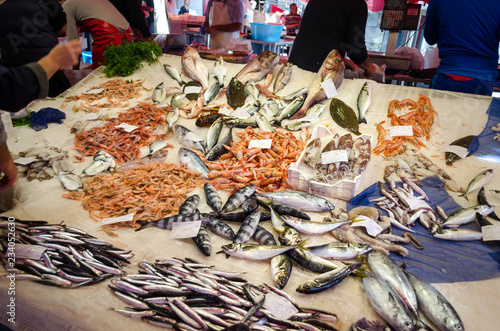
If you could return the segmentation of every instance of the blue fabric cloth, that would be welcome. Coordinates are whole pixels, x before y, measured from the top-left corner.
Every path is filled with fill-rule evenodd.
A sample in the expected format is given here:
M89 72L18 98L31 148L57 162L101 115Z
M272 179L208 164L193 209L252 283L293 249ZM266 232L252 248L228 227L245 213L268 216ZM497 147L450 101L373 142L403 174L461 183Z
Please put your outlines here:
M489 114L488 121L485 127L481 133L474 138L469 147L468 151L470 154L480 158L484 158L493 161L500 162L500 141L494 140L493 138L498 133L490 128L496 127L500 121L500 99L494 97L487 111L488 116Z
M409 255L405 257L391 253L391 258L400 266L404 261L408 271L431 283L445 283L469 281L476 281L500 277L499 263L500 259L500 244L494 243L485 244L479 241L472 241L456 242L443 240L432 237L427 229L419 223L412 228L417 233L412 233L425 248L420 251L410 244L405 246L409 251ZM431 201L429 205L434 208L435 204L441 206L447 215L461 208L447 192L441 180L436 175L422 180L424 186L422 187ZM377 184L374 184L347 202L347 211L357 206L377 206L371 200L382 196L379 191ZM477 230L481 230L476 221L461 227ZM393 227L394 234L401 235L405 231ZM401 182L397 182L397 186L401 186Z
M437 44L439 51L440 63L438 67L439 72L487 80L495 80L498 75L497 69L498 59L498 50L500 39L500 0L430 0L425 20L424 37L430 45Z
M38 112L31 112L30 119L30 125L35 131L39 131L43 129L48 129L48 123L56 123L60 124L64 121L61 120L66 118L65 113L57 109L49 107L41 108Z
M437 72L434 76L431 82L430 87L432 89L452 91L457 92L474 94L481 95L491 96L493 91L493 81L483 80L475 78L475 79L464 81L458 81L445 74Z

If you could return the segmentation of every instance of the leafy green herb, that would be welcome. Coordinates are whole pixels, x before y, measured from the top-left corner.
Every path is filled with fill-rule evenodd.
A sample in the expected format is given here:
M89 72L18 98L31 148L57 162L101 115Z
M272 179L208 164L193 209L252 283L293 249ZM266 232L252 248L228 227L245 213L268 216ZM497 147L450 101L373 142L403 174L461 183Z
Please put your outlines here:
M133 83L133 80L132 79L130 80L126 80L126 83L131 83L129 84Z
M142 62L143 60L147 61L149 65L158 60L158 56L162 53L162 49L156 44L152 42L138 42L134 43L129 43L125 45L112 46L108 46L104 53L105 63L104 73L105 73L107 77L120 76L129 76L136 70L142 67Z
M23 118L13 119L12 120L13 127L19 127L28 125L28 126L30 125L29 118L30 120L30 115L27 115L29 116Z

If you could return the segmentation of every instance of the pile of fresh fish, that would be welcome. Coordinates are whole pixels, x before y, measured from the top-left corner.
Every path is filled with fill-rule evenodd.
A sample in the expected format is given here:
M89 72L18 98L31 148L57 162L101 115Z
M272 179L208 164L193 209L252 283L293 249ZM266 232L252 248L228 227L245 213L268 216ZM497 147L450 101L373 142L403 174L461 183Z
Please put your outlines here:
M13 158L17 166L19 174L25 174L29 182L37 178L39 181L51 179L61 171L69 172L73 170L72 165L68 162L67 153L58 148L52 147L42 147L38 148L32 148L19 153L19 157L14 156ZM21 158L30 163L21 162ZM15 161L19 158L18 162Z
M97 283L116 275L122 275L122 267L124 263L129 264L129 260L133 257L132 253L116 247L109 243L98 239L82 230L62 224L50 224L44 221L24 221L15 219L15 235L16 251L20 252L22 246L28 246L30 253L35 252L33 257L21 257L20 253L16 254L15 265L2 259L3 264L9 273L16 273L16 281L25 280L31 280L43 284L67 288L75 288ZM7 234L9 234L9 243L11 242L9 221L8 217L1 217L2 221L3 235L1 242L2 252L6 254L7 244Z
M433 330L421 321L420 311L428 318L441 330L464 330L463 324L454 308L435 288L421 279L400 268L392 259L379 252L369 252L368 257L368 262L372 272L362 278L362 286L371 304L377 313L396 330Z
M310 180L328 183L333 183L345 179L353 180L365 170L371 158L371 141L369 137L359 137L354 140L350 133L340 136L336 134L331 139L327 139L318 137L310 140L307 144L301 157L298 161L298 169L304 172L305 176ZM323 162L323 156L332 151L346 151L342 161L333 162L329 161Z
M241 273L221 271L189 259L170 258L172 259L159 259L153 264L145 262L139 263L141 273L124 275L120 280L112 280L109 287L117 297L127 304L127 308L111 308L116 312L129 317L138 318L147 323L155 326L180 330L240 330L249 329L265 330L288 329L313 330L337 330L330 323L338 322L337 315L316 309L302 308L286 293L272 286L251 284L241 277ZM298 311L287 319L281 319L275 316L275 312L264 302L275 296L285 302Z

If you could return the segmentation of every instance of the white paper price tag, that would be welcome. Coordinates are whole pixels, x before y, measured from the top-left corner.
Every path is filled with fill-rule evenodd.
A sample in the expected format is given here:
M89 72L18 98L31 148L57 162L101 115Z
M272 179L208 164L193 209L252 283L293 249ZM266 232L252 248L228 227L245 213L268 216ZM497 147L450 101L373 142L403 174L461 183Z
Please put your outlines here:
M318 113L316 113L307 115L306 116L299 119L297 119L297 121L304 122L309 122L313 123L318 121L319 119Z
M372 219L363 215L358 215L355 220L357 220L350 225L356 227L365 227L367 231L368 234L372 236L376 236L377 235L383 231L383 228L381 227Z
M331 151L325 152L321 154L321 155L322 164L327 164L339 162L347 162L348 160L347 151L345 150L333 150Z
M96 94L100 93L104 91L104 88L95 88L97 89L92 89L86 92L85 94L90 95L92 94Z
M483 241L489 241L500 240L500 226L494 225L489 225L481 227L481 229L483 236Z
M413 130L412 126L394 126L390 128L390 135L391 137L404 136L413 136Z
M432 209L428 203L422 199L416 198L412 198L410 199L406 199L407 203L409 204L409 208L412 210L418 209L421 208L425 208Z
M221 75L225 76L227 72L227 67L222 66L218 65L219 66L214 66L212 72L212 77L219 76L217 75Z
M240 119L247 119L252 116L243 108L239 107L232 113L232 116L237 118Z
M219 112L220 114L230 116L232 112L232 109L225 107L223 107L219 109Z
M265 300L263 306L270 311L272 315L280 319L284 319L285 320L296 314L298 311L296 307L288 300L282 296L275 293L270 292L265 295Z
M338 92L332 80L330 79L329 79L320 83L320 84L325 92L328 99L332 98L338 95Z
M172 229L169 238L180 238L178 239L187 238L191 238L196 237L198 233L201 226L201 221L191 221L189 222L174 222L172 225Z
M261 140L251 140L249 143L248 148L252 148L259 147L257 148L267 149L271 148L272 143L272 139L263 139Z
M461 158L464 158L469 155L468 149L464 147L455 145L450 145L446 147L445 152L450 152L455 154Z
M134 213L130 213L132 214L129 214L117 217L107 218L106 218L102 220L102 225L107 225L116 223L121 222L129 222L133 220Z
M186 86L184 89L183 93L186 94L197 94L201 92L201 86Z
M185 135L185 139L187 140L198 141L203 141L203 139L195 134L196 133L190 132L189 132Z
M97 113L87 113L89 114L85 114L82 118L84 120L94 120L98 119L100 115Z
M25 258L36 260L40 260L42 253L48 248L41 246L37 245L17 244L15 246L15 257L16 259Z
M37 161L37 159L32 157L21 157L23 158L19 158L15 160L14 159L14 163L22 165L26 165L31 163Z
M117 128L122 128L124 131L129 132L129 133L138 128L137 126L131 125L126 123L122 123L114 127Z

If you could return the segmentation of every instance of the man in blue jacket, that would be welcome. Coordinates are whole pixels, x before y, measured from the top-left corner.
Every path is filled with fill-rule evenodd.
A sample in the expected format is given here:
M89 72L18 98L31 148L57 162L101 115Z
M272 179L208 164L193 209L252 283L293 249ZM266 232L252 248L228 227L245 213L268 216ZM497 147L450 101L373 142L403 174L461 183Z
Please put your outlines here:
M430 87L435 89L484 95L491 95L493 90L493 84L498 75L498 66L500 34L500 0L430 0L424 27L424 37L430 45L438 43L440 62Z

